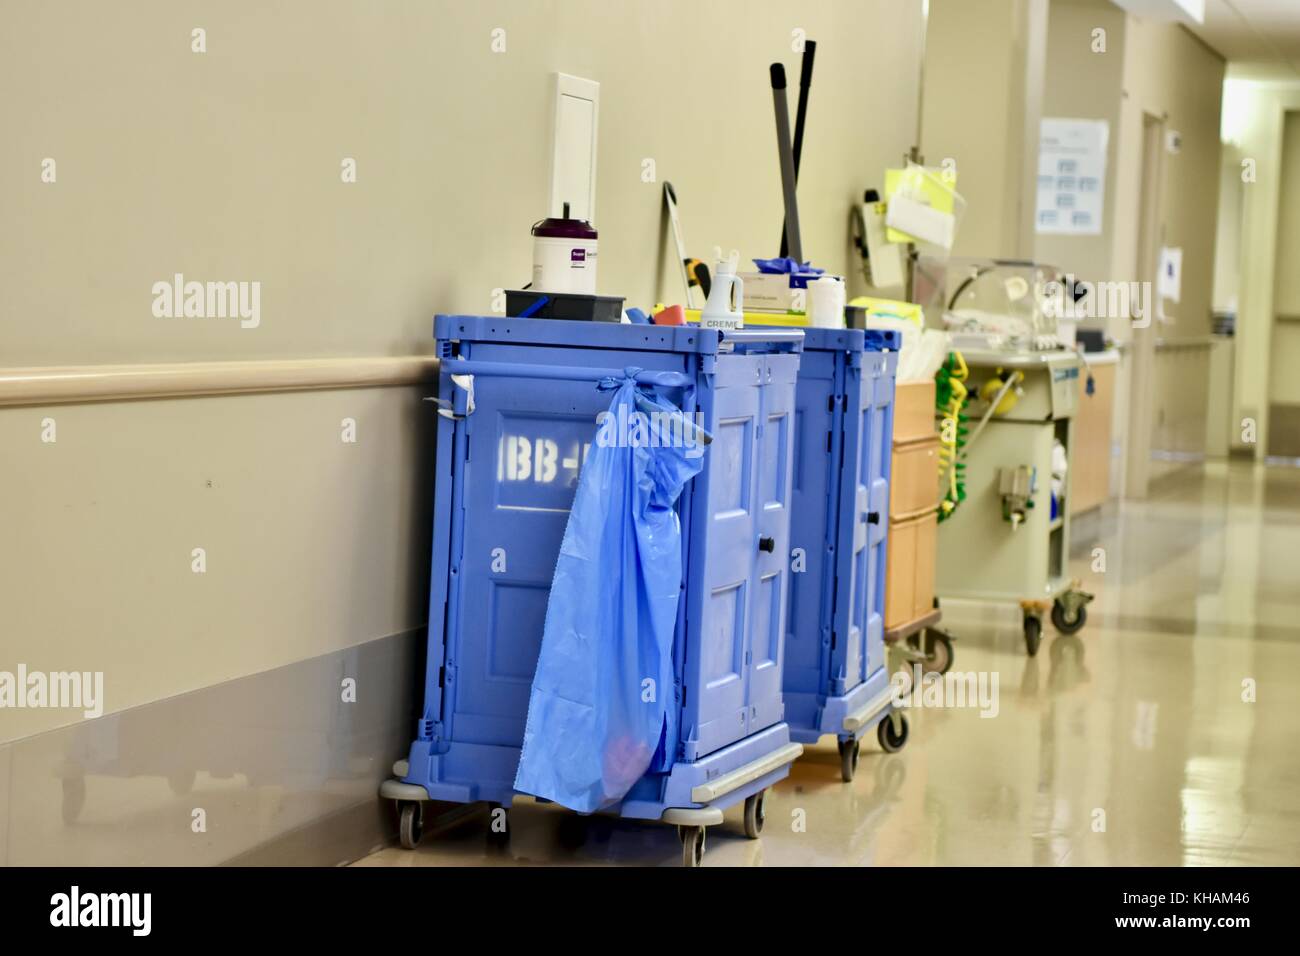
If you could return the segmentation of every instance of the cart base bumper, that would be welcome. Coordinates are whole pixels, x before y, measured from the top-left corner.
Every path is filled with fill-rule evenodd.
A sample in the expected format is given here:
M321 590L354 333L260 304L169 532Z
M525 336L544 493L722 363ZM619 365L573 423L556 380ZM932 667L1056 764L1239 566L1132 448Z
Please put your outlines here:
M845 732L858 733L875 726L882 719L890 713L894 695L892 687L883 691L862 705L859 709L848 714L843 718L842 725Z
M860 738L872 730L878 722L890 713L894 690L887 668L879 668L870 678L843 695L826 697L808 722L791 719L791 738L802 743L814 743L824 736L833 734L841 739ZM790 707L797 714L807 708Z
M720 825L724 818L722 810L715 807L703 808L669 808L664 811L660 819L664 824L683 826L709 826Z
M399 779L390 778L381 783L379 793L382 798L401 802L414 801L423 801L429 799L428 795L424 788L418 785L407 783Z
M625 800L597 812L633 819L661 820L689 825L712 825L720 821L722 811L788 776L790 764L802 753L802 745L791 741L790 727L783 721L692 762L678 762L665 774L652 774L642 779ZM409 761L399 761L393 766L396 777L380 785L380 797L401 801L432 800L460 803L491 801L509 806L516 794L513 781L519 757L519 748L455 743L443 754L430 754L428 741L414 742Z

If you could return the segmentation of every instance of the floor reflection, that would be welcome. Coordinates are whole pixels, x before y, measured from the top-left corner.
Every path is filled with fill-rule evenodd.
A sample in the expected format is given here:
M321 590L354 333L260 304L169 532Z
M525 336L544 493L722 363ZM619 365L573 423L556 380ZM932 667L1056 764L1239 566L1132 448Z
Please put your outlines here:
M911 711L912 738L901 754L885 755L868 739L856 780L841 784L833 742L813 747L769 797L766 831L759 842L744 839L737 810L710 835L704 865L1092 865L1300 864L1300 574L1300 470L1219 464L1185 468L1159 480L1147 502L1125 504L1101 516L1097 540L1077 546L1071 569L1096 596L1086 629L1070 638L1047 631L1040 656L1026 659L1018 613L950 615L945 622L958 637L953 671L997 671L1001 693L997 717L983 718L975 708ZM575 817L557 808L521 801L512 811L508 840L492 842L476 817L431 837L414 853L389 848L360 861L365 865L631 864L677 866L681 853L670 827Z

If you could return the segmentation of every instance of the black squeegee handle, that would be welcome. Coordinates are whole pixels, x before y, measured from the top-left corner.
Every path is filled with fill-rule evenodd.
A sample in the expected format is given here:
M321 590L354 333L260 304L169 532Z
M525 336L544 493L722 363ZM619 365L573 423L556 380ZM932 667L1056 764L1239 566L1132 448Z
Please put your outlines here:
M793 162L795 178L797 184L803 141L809 92L811 83L816 46L816 41L808 40L805 44L801 65L800 86L793 138ZM788 254L789 246L787 228L784 222L780 250L780 254L783 258Z
M802 260L796 189L786 91L786 78L784 68L780 63L773 63L770 69L782 190L790 251L794 258Z

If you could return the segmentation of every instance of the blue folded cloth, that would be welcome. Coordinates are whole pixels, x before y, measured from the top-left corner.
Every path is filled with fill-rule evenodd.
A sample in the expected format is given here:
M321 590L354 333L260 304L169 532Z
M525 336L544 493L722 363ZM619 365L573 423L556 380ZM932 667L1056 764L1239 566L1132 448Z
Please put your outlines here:
M808 273L821 274L825 271L814 267L809 263L801 264L789 257L780 257L771 259L753 259L755 264L761 273L778 274Z

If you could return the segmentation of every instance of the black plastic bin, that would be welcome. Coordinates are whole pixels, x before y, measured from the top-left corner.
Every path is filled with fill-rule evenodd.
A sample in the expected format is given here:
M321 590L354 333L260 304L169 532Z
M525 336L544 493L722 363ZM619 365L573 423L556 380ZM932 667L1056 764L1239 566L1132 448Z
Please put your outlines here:
M508 317L520 317L526 315L535 318L619 323L622 319L624 298L620 297L565 293L546 293L528 290L506 290L506 313ZM540 306L535 305L544 298ZM527 311L536 306L535 311Z

